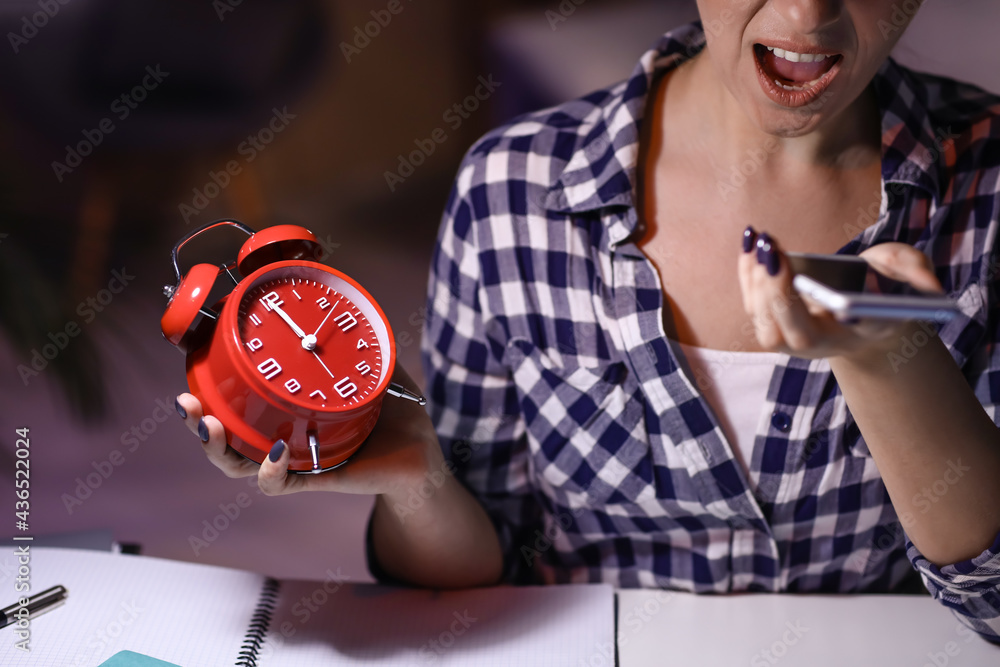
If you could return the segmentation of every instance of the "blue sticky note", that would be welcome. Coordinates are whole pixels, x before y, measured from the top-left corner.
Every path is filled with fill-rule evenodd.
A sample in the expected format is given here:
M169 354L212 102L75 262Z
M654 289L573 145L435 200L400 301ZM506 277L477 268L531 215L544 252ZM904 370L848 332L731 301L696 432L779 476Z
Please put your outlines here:
M106 661L102 663L99 667L181 667L177 665L128 650L118 652Z

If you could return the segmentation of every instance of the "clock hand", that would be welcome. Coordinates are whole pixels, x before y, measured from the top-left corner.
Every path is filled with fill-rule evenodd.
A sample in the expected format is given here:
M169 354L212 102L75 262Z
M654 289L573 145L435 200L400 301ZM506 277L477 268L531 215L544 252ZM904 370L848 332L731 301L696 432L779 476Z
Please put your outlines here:
M312 350L312 353L316 359L323 367L332 379L336 379L334 375L329 369L316 352Z
M304 349L311 351L315 349L317 342L317 337L319 332L336 309L336 303L329 311L326 316L317 328L315 332L304 337L303 336L302 345Z
M281 307L272 303L270 306L290 327L301 339L305 339L307 334L293 321L287 313L285 313Z
M385 392L392 396L406 399L417 403L422 406L426 405L426 399L422 396L417 394L394 382L390 382ZM329 369L316 352L312 351L314 356L328 373L332 379L336 379L334 375Z

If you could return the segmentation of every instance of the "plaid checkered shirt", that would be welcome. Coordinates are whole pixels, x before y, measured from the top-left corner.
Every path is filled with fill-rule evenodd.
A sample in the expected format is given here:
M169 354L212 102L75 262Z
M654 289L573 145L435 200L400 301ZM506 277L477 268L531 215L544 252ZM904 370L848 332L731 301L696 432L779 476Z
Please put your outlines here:
M446 208L432 264L423 352L431 414L455 472L491 515L505 553L505 579L516 582L608 582L621 587L658 587L697 592L871 592L892 590L916 569L933 596L984 637L1000 641L1000 539L973 560L941 567L931 564L911 543L827 362L782 355L774 367L746 475L710 408L672 353L663 329L664 297L655 267L635 244L637 213L634 196L641 120L654 76L692 56L704 46L704 30L696 23L665 34L624 83L553 108L524 116L484 136L465 157ZM994 422L1000 417L1000 302L994 292L1000 193L1000 100L972 86L911 71L889 59L873 80L882 118L882 206L845 222L845 255L891 240L911 244L931 257L942 285L960 302L961 316L902 345L892 363L905 364L930 337L939 334ZM950 483L969 468L955 459L941 474ZM931 490L911 505L917 513L941 490Z

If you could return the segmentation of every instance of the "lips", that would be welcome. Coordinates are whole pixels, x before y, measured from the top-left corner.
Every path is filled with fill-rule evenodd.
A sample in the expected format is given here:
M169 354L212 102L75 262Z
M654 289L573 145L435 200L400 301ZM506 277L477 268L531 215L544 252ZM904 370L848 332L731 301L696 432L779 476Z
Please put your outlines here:
M759 59L765 71L776 79L789 86L800 86L818 79L832 68L838 56L829 57L822 54L801 54L761 45L757 51Z
M773 100L785 107L797 107L813 102L826 90L839 71L843 58L840 54L798 52L761 44L754 44L754 51L760 83L765 92Z

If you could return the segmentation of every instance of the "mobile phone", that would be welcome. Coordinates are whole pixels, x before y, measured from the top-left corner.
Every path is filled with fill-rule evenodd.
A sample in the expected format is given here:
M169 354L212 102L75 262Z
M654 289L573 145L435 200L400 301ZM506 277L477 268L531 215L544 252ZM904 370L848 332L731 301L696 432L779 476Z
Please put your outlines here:
M956 301L947 297L921 292L905 283L887 278L871 269L865 259L854 256L786 252L790 267L795 274L793 285L797 291L821 305L838 319L871 318L898 320L912 319L943 322L952 319L959 311ZM866 286L873 283L879 287L879 292L866 291Z

